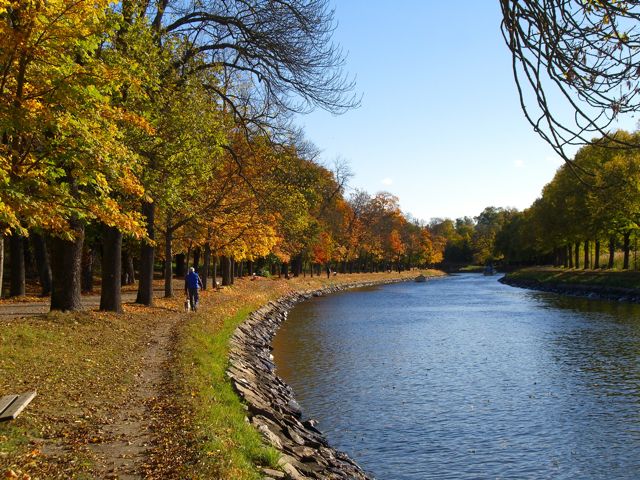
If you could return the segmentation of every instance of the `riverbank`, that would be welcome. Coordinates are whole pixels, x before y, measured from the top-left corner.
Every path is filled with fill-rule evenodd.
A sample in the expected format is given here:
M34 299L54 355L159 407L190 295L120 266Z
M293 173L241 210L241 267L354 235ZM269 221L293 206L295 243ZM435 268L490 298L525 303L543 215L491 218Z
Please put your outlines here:
M228 363L229 341L237 326L262 305L296 291L310 290L357 281L384 281L395 278L412 279L416 272L340 276L329 278L320 277L285 280L238 280L234 286L218 291L203 292L200 310L195 315L182 311L182 298L157 299L154 308L126 303L123 316L92 311L0 320L0 393L16 393L36 389L39 395L15 422L0 424L0 473L10 478L130 478L175 479L192 478L257 479L264 475L257 466L277 468L279 453L264 443L259 432L246 422L247 408L239 399L225 373Z
M640 272L630 271L586 270L535 267L520 270L507 274L498 281L516 287L525 288L568 295L611 300L625 302L640 303Z

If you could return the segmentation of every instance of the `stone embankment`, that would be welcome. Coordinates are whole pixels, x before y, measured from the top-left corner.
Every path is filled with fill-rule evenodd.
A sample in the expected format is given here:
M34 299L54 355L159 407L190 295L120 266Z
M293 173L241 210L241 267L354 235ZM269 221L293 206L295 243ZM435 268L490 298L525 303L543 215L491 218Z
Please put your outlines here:
M292 389L276 375L273 361L271 342L278 328L287 317L288 311L297 303L310 298L351 288L372 285L380 282L361 283L332 286L317 291L290 294L255 311L235 331L230 343L230 365L227 372L236 390L246 403L250 421L262 434L267 441L282 453L280 464L283 472L264 469L265 479L280 478L296 480L300 479L361 480L372 479L347 455L332 448L324 436L317 428L314 420L303 420L301 409L294 398Z
M499 279L500 282L511 286L566 295L623 302L636 303L640 303L640 291L636 289L617 287L610 287L598 285L578 284L562 284L547 282L543 282L533 279L526 279L522 278L514 279L507 275Z

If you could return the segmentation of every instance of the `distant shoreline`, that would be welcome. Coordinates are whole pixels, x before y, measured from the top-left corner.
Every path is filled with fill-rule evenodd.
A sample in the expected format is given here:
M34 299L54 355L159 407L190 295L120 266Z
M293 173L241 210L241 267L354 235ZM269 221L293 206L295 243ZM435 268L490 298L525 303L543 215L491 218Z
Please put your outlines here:
M640 288L622 286L627 279L629 284L633 285L636 278L640 278L640 272L581 271L575 270L550 269L526 269L507 274L502 277L498 281L504 284L515 287L579 297L630 303L640 303Z

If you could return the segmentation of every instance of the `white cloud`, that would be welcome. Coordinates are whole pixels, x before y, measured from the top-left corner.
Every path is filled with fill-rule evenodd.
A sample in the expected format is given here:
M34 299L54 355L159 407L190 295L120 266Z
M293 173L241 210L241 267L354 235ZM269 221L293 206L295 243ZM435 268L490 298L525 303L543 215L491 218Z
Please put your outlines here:
M382 179L381 183L386 186L389 186L393 184L393 180L391 178L387 177L383 179Z
M516 168L523 168L525 164L524 160L518 159L513 162L513 163Z

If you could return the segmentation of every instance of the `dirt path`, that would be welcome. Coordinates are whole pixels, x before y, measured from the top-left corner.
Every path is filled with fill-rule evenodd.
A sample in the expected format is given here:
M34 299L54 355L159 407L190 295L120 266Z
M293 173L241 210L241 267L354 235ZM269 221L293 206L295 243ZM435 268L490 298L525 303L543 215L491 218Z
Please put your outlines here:
M151 427L154 419L149 409L150 404L160 395L160 386L165 367L170 358L170 343L173 331L179 321L189 314L182 312L162 316L154 328L149 330L146 348L142 358L142 369L131 389L131 395L119 409L116 414L103 429L104 442L89 446L98 459L98 478L131 480L144 478L143 471L148 459L148 452L153 439Z
M102 420L91 429L87 436L96 439L85 444L93 459L92 478L133 480L145 478L144 472L150 456L150 449L153 444L152 422L157 421L152 411L153 402L161 395L160 386L171 356L172 338L179 322L185 320L189 314L180 309L182 299L180 289L183 284L181 280L176 280L174 286L176 298L170 301L160 300L165 291L158 285L154 285L154 298L158 299L152 313L146 316L143 347L139 351L123 352L126 357L130 352L129 365L133 366L136 373L132 384L126 384L126 396L115 404L110 402L109 391L104 391L101 397L106 404L111 403L108 415L101 416ZM3 301L0 305L0 322L28 321L34 317L44 317L49 311L49 298L39 299L34 297L21 301ZM66 456L68 447L58 437L50 441L39 439L37 444L44 454L54 457ZM100 294L82 296L84 310L98 310ZM136 291L122 291L122 300L124 305L135 303Z

